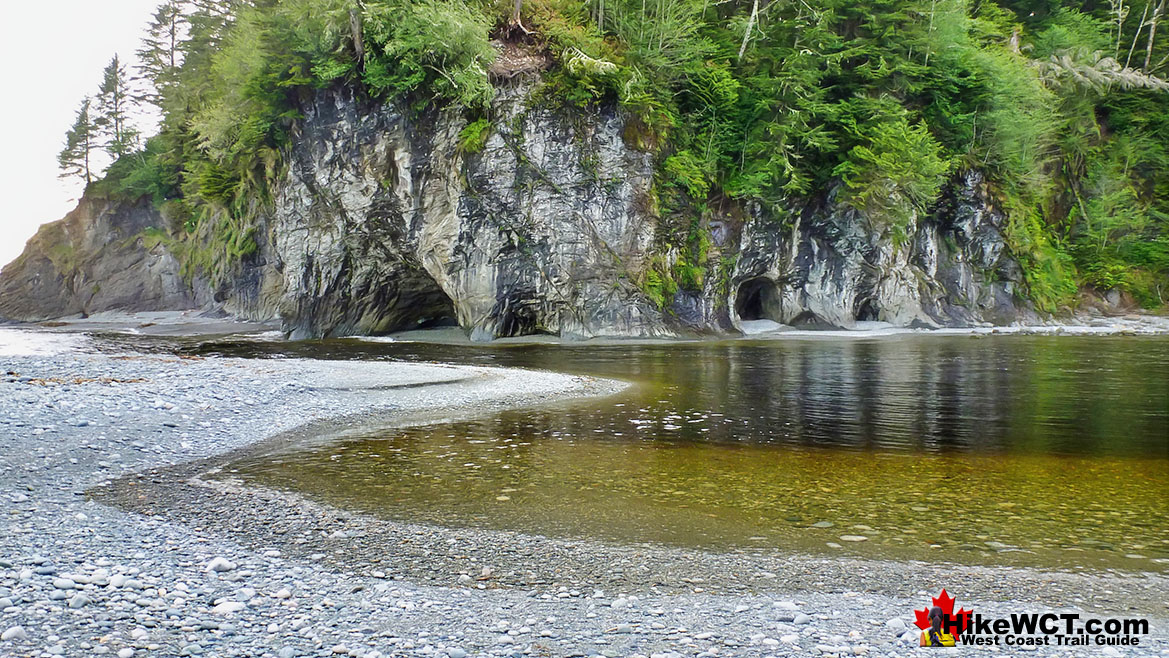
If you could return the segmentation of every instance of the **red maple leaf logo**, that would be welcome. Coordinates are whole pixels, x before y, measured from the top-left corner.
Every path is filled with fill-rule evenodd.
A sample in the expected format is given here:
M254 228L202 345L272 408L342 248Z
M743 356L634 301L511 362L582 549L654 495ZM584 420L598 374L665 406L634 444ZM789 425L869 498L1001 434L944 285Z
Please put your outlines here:
M915 619L915 625L920 629L925 630L930 628L929 615L930 607L937 606L941 608L946 619L955 619L954 606L956 599L951 597L944 588L938 596L932 598L931 606L918 610L914 609ZM952 634L956 636L967 628L972 610L961 609L957 612L958 632Z

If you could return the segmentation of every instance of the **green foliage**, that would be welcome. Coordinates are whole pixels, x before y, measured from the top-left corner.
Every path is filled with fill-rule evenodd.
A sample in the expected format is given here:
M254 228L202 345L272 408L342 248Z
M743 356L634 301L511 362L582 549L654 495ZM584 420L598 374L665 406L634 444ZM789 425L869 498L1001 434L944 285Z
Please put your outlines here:
M240 261L257 252L259 246L255 240L255 227L229 212L216 211L203 207L186 224L187 232L171 242L170 246L182 264L181 274L189 280L200 274L216 286L224 281Z
M364 21L368 49L363 80L374 94L393 96L417 91L425 87L427 97L454 101L468 107L481 107L491 100L494 92L487 78L487 70L497 55L488 38L490 25L482 12L475 11L461 0L416 0L395 2L369 2L365 4Z
M695 200L704 200L709 192L710 184L700 161L689 150L684 150L667 158L664 163L664 171L667 176L668 184L680 186L684 190Z
M481 118L471 122L460 131L459 138L459 149L464 153L471 154L480 152L485 148L486 143L492 132L492 123L487 119Z
M352 0L285 0L273 9L274 19L282 45L303 61L311 73L314 86L324 86L338 81L354 79L358 73L358 68L350 23L350 11L358 9Z
M198 146L215 162L232 169L242 178L255 170L271 151L286 143L288 127L299 114L291 107L290 90L312 82L306 61L283 50L282 26L260 11L245 11L238 19L211 63L211 74L216 81L205 107L192 118L192 125L199 138Z
M674 279L672 273L665 268L661 259L654 259L644 273L644 279L641 289L650 301L660 310L666 309L673 301L678 290L678 285Z
M1032 48L1030 55L1036 59L1043 60L1062 52L1077 48L1083 48L1089 51L1103 51L1109 47L1110 41L1107 31L1109 26L1091 16L1073 8L1061 8L1035 36L1031 42Z
M136 96L137 100L161 107L164 97L179 81L178 75L180 68L182 54L180 48L187 23L180 0L165 0L157 9L148 26L141 46L136 53L138 57L137 71L141 74L138 79L146 83L146 90Z
M1074 275L1075 269L1070 256L1050 235L1036 209L1023 206L1008 208L1008 221L1004 236L1022 264L1031 299L1040 310L1054 312L1071 306L1078 288Z
M112 198L131 200L148 196L156 206L160 206L168 200L176 198L180 194L179 185L179 171L168 164L165 158L166 141L161 135L148 140L143 150L123 157L112 164L107 171L105 177L94 186L96 193Z
M924 210L937 196L951 166L943 156L941 147L922 124L910 126L905 118L872 125L865 132L868 143L853 147L847 159L836 168L835 172L843 181L845 202L871 219L882 221L903 232L918 211Z
M685 244L679 252L674 265L674 277L681 288L693 291L702 291L706 282L707 272L713 242L708 231L699 219L693 219L691 224Z

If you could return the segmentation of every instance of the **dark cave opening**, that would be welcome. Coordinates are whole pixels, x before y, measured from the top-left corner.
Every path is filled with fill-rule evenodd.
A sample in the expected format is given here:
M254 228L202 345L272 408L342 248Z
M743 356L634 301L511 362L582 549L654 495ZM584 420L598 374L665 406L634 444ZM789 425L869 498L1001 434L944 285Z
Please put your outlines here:
M432 289L421 291L418 297L411 305L414 316L406 321L407 328L422 329L458 326L454 304L450 297L435 283Z
M740 321L749 321L766 319L778 322L780 318L780 298L778 286L775 282L763 277L759 277L745 281L739 285L735 303L735 312Z
M872 299L867 299L859 306L856 315L856 321L877 321L879 318L879 312L875 306Z

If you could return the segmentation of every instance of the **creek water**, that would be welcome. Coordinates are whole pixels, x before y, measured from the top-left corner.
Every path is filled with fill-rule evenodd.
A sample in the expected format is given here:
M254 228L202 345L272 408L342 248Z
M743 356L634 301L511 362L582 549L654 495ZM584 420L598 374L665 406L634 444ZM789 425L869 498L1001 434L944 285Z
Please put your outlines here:
M235 476L337 505L401 520L628 542L659 542L721 550L783 550L883 558L1169 572L1169 337L937 336L915 334L876 339L743 341L654 344L443 344L351 341L204 343L199 352L236 356L293 356L338 359L393 359L523 367L625 379L637 385L613 397L493 413L468 421L417 427L376 429L340 442L313 443L290 453L243 458L225 470Z

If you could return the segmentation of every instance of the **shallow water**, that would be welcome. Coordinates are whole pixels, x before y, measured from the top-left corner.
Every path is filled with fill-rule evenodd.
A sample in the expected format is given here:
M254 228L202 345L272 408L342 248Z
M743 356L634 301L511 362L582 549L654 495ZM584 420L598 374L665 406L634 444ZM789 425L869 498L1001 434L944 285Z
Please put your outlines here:
M17 327L0 327L0 357L25 356L52 356L83 351L89 348L91 342L87 336L80 334L35 331Z
M872 340L801 340L644 345L560 345L464 346L348 341L203 345L203 353L429 360L542 368L632 380L639 386L614 398L500 413L455 424L375 431L345 443L238 462L229 469L256 482L393 518L635 542L652 541L713 548L784 549L884 557L1045 566L1169 571L1169 338L1163 337L987 337L913 335Z

